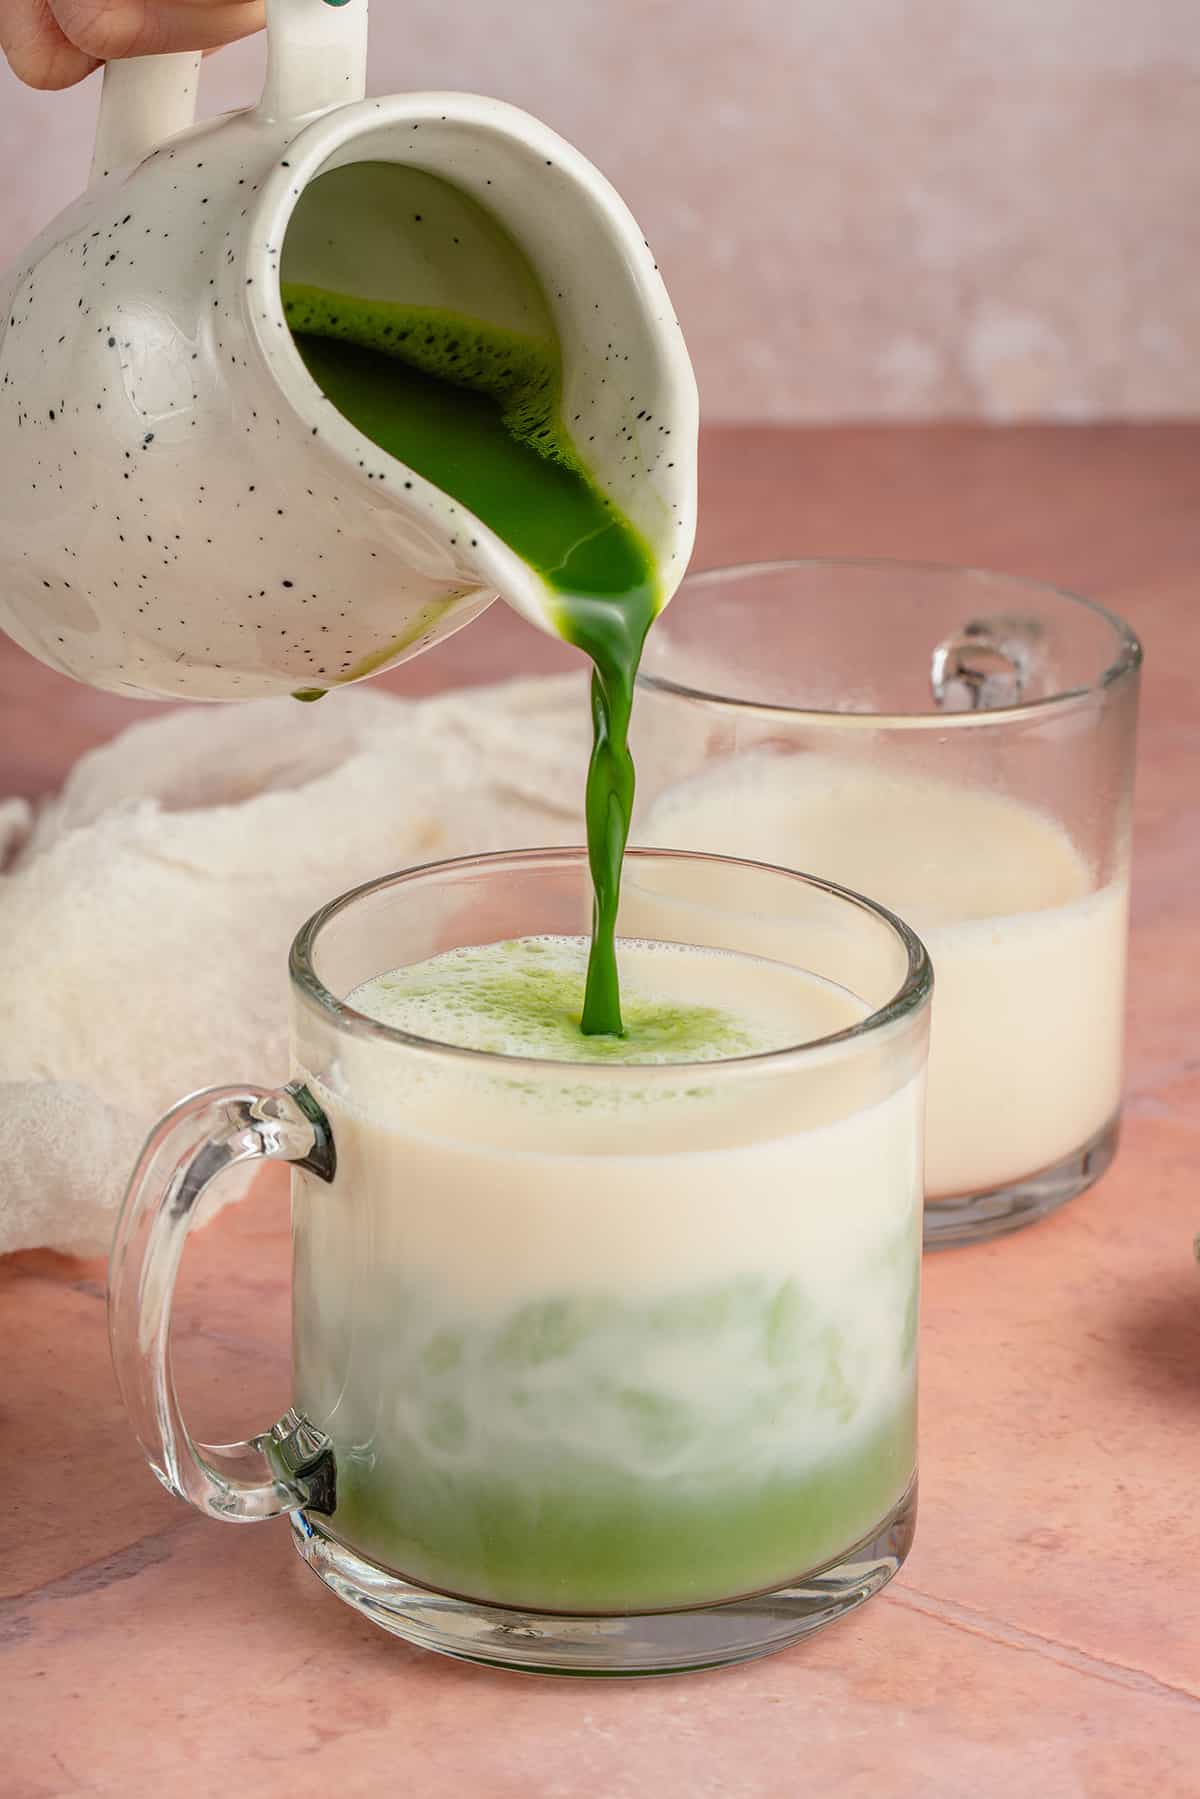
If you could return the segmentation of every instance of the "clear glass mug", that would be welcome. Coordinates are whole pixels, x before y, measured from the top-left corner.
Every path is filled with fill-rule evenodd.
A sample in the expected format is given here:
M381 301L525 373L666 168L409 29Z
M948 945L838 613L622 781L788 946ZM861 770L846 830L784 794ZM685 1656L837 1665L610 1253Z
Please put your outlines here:
M691 576L648 642L633 719L640 794L632 840L792 865L872 895L908 921L928 946L936 973L928 1080L926 1242L932 1246L985 1238L1035 1220L1095 1182L1115 1154L1119 1128L1134 755L1141 649L1128 625L1099 606L1053 588L984 571L903 563L810 560L731 568Z
M492 855L401 873L335 900L303 927L292 948L293 1078L284 1089L224 1089L186 1099L153 1133L129 1187L111 1259L110 1316L114 1366L148 1461L166 1487L218 1519L290 1516L300 1554L337 1595L409 1641L456 1656L540 1672L641 1673L720 1665L780 1648L872 1595L900 1566L912 1537L924 1065L931 975L923 947L907 928L867 900L790 872L696 856L632 852L626 868L622 934L758 957L761 914L776 920L769 955L815 976L853 1023L778 1052L693 1064L558 1063L464 1050L409 1036L360 1013L348 997L373 976L455 946L585 931L591 893L582 849ZM262 1158L293 1163L294 1407L250 1442L214 1447L192 1441L173 1392L169 1340L172 1292L182 1247L204 1191L227 1167Z

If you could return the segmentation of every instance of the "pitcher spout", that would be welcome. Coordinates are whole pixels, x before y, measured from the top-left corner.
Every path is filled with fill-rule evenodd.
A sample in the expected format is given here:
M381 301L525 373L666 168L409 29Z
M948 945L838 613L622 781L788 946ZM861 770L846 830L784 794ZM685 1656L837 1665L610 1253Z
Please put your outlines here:
M672 596L686 568L695 532L698 395L683 337L652 253L623 201L589 162L549 128L515 108L472 95L429 93L371 102L316 122L303 132L264 188L250 254L249 323L272 376L298 409L312 405L312 376L293 339L293 330L351 329L336 313L340 297L367 307L374 316L375 350L392 319L408 358L445 377L444 342L456 356L525 359L531 378L518 397L526 433L539 436L546 452L574 462L645 541L654 565L660 606ZM460 573L501 595L543 629L557 630L553 593L506 539L479 520ZM424 481L391 482L350 421L332 411L319 428L323 448L376 482L374 495L425 517L436 534L454 537L448 497Z

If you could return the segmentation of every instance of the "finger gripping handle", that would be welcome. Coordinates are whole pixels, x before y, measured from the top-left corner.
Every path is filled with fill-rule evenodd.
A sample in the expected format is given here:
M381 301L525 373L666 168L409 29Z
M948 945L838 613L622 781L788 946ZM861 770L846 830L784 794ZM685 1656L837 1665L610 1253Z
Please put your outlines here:
M294 1411L258 1437L224 1446L195 1443L180 1412L171 1365L170 1326L175 1284L185 1241L203 1194L228 1169L263 1160L287 1160L329 1181L337 1163L328 1123L306 1088L292 1086L276 1091L254 1088L212 1089L182 1101L152 1131L130 1181L117 1224L109 1275L109 1329L114 1367L125 1404L150 1467L166 1488L211 1515L237 1522L259 1520L298 1508L330 1512L335 1499L333 1458L325 1438Z

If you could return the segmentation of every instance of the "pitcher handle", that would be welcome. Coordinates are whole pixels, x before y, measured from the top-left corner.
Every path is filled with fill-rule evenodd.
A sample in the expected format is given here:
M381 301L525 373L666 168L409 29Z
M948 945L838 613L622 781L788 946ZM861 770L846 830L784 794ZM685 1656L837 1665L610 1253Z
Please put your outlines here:
M214 1180L228 1169L260 1160L284 1160L303 1166L325 1180L332 1180L337 1161L327 1120L304 1086L292 1085L276 1091L248 1087L211 1089L183 1100L154 1127L133 1173L117 1223L109 1270L108 1319L113 1363L124 1402L149 1465L165 1488L210 1515L232 1522L257 1521L299 1508L330 1512L334 1503L334 1462L326 1438L293 1410L260 1436L230 1445L208 1445L194 1442L182 1417L175 1389L170 1352L170 1326L175 1284L183 1248L200 1200Z
M298 117L361 100L365 95L368 40L368 0L267 0L268 64L263 94L257 110L265 121Z
M257 114L266 121L299 117L364 98L368 41L368 0L267 0L268 38L267 74ZM197 52L118 59L105 66L92 171L93 182L121 173L194 122L202 56Z
M198 52L156 55L111 61L105 65L92 168L93 183L124 172L162 142L184 130L194 122L202 55Z

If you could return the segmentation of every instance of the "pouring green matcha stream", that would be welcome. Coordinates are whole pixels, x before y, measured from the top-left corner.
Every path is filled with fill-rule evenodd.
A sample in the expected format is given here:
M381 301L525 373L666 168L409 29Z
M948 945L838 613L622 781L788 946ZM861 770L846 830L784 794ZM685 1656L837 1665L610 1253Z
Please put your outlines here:
M593 931L580 1028L588 1035L623 1035L614 941L622 868L636 781L627 739L634 682L647 632L660 606L661 590L651 550L595 483L560 421L557 352L553 345L432 309L368 301L286 282L282 292L288 320L307 369L327 397L365 436L465 505L539 574L558 601L558 633L588 656L593 665L591 692L593 743L586 788L587 845L594 892Z

